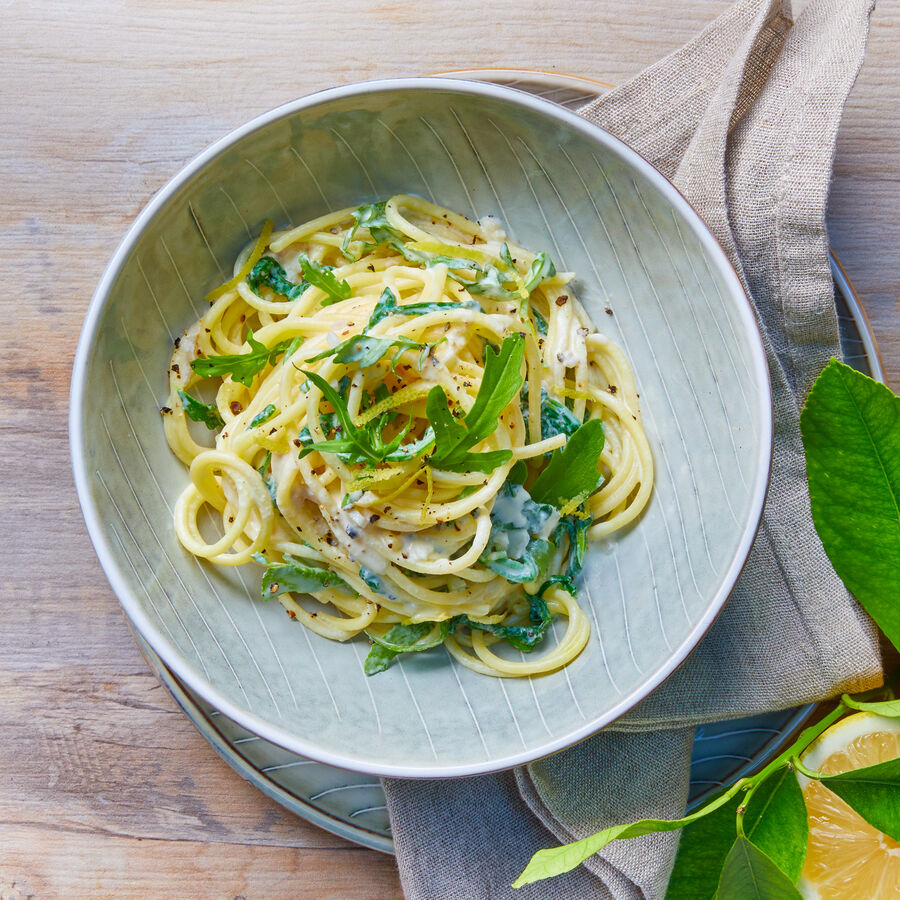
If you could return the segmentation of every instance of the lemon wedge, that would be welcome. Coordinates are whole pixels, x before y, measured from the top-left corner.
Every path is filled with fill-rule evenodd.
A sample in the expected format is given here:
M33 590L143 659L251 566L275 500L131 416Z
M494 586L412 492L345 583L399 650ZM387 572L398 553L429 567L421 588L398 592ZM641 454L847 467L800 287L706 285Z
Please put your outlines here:
M871 826L848 805L821 783L798 775L807 806L810 832L808 850L798 888L807 900L896 900L900 895L900 844ZM801 761L807 768L827 774L835 774L880 763L900 757L900 721L862 712L838 721L814 741L801 757Z

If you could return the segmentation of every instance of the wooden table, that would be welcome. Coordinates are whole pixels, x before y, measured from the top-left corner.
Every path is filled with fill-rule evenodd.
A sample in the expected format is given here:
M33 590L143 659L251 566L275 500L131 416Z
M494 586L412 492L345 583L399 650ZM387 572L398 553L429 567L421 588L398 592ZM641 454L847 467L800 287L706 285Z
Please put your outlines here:
M73 489L66 434L69 379L76 340L94 285L126 228L156 189L209 142L261 111L318 88L357 80L489 65L538 68L621 81L688 39L727 4L724 0L646 0L639 4L598 0L456 3L333 0L330 4L219 2L49 2L27 4L0 1L0 281L3 285L2 428L3 617L0 643L0 899L35 897L224 897L393 898L401 895L393 858L361 849L297 819L244 782L222 762L146 668L92 550ZM900 6L885 3L874 14L868 57L849 103L840 136L830 213L831 241L861 295L894 386L900 384L900 221L900 96Z

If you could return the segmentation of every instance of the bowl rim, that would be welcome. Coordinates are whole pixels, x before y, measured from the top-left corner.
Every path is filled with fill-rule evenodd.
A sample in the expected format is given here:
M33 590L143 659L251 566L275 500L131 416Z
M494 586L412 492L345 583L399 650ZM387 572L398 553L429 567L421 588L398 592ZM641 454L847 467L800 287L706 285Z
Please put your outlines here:
M727 254L689 202L669 180L635 150L600 127L550 101L505 86L455 78L424 76L365 81L324 89L277 106L240 125L194 156L149 200L125 234L106 267L89 304L75 354L70 390L69 437L74 481L90 539L109 582L129 619L173 672L196 693L244 728L290 751L333 766L379 776L407 778L445 778L499 772L540 759L580 742L622 716L661 684L687 658L716 619L746 563L761 520L771 469L773 426L769 373L759 325L751 302ZM342 751L329 750L238 705L194 668L148 617L117 564L90 487L87 459L85 452L84 391L91 351L110 291L147 225L182 186L229 148L260 129L303 110L355 96L411 90L476 95L524 107L561 122L600 144L638 171L665 196L692 229L726 287L748 339L751 370L759 384L758 401L757 469L752 486L750 510L733 557L700 618L673 652L636 687L598 717L535 747L483 761L441 765L384 763Z

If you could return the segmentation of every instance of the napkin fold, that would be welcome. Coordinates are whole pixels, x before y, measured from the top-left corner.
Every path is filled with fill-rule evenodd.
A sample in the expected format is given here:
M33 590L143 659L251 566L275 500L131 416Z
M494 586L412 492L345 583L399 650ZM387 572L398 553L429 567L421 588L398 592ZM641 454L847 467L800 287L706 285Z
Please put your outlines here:
M475 898L600 898L604 900L662 900L674 860L677 832L613 843L571 873L515 891L508 887L537 849L586 836L610 825L646 817L671 818L684 814L694 724L780 709L878 685L882 677L877 631L834 573L812 525L798 415L807 390L830 357L841 355L828 254L825 214L836 136L844 103L861 65L874 0L812 0L793 24L787 6L778 0L739 0L685 46L579 111L584 117L625 140L672 180L692 203L727 253L754 304L769 364L775 425L772 475L763 520L747 564L719 618L689 658L662 686L610 727L569 750L511 772L453 781L383 780L402 883L409 900L471 900Z

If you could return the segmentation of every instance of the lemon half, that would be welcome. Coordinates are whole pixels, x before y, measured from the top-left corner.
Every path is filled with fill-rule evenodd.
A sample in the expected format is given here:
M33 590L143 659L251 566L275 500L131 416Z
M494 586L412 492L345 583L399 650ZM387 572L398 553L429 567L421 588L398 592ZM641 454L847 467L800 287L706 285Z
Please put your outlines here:
M895 900L900 896L900 844L871 826L848 805L821 783L798 775L807 805L810 835L807 855L798 887L805 898L816 900ZM900 757L900 719L891 719L864 712L839 720L814 741L801 757L801 762L808 768L827 774L835 774L880 763Z

